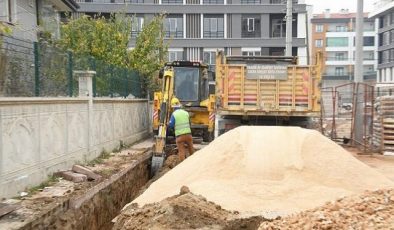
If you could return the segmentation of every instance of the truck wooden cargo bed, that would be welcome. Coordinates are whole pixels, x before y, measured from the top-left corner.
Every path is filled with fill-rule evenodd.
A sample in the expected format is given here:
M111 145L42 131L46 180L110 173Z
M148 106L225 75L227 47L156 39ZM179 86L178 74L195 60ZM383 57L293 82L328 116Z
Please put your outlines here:
M312 117L320 115L320 98L321 94L320 90L321 72L320 60L316 60L318 65L302 66L296 64L296 59L289 57L225 57L219 52L216 61L216 81L217 115L246 115L269 116L299 116Z

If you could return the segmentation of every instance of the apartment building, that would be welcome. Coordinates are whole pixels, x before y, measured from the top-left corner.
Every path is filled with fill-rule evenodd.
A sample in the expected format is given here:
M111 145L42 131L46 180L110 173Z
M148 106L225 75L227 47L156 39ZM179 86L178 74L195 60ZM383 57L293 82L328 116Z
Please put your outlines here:
M92 15L99 12L103 14L120 11L125 11L131 15L136 15L138 22L133 27L131 46L135 43L135 37L141 30L145 22L159 13L166 13L167 17L165 23L166 37L170 42L168 60L200 60L212 65L215 63L216 50L220 49L225 51L227 55L284 55L286 30L285 16L286 12L286 0L280 0L84 0L79 0L80 12ZM311 11L309 6L305 4L303 0L294 1L293 9L293 45L292 54L299 56L300 64L307 64L308 57L307 36L308 15Z
M392 94L394 91L394 0L382 0L375 3L373 12L369 15L371 19L376 19L378 27L378 59L378 65L377 82L376 86L378 90L384 94Z
M312 24L312 55L319 51L323 52L325 60L323 71L323 87L336 86L354 80L355 52L355 38L356 34L355 29L356 19L355 21L356 14L344 9L337 13L331 13L327 10L321 14L315 14L311 20ZM376 81L377 57L377 40L375 20L367 18L367 13L364 14L363 49L363 71L364 81L372 83Z
M44 30L51 33L54 38L60 36L60 12L70 12L75 11L78 7L77 3L73 0L0 0L0 22L6 23L12 27L13 36L22 39L36 41L38 32Z

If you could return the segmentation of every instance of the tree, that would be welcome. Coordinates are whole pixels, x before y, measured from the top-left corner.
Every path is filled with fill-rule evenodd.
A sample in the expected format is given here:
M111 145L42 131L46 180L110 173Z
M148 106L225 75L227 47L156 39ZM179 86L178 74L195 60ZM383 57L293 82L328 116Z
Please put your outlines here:
M128 67L127 52L127 46L130 38L131 28L131 21L122 15L120 14L112 14L109 20L101 16L94 18L85 15L79 18L70 20L65 24L62 25L62 35L59 43L62 48L71 50L76 54L88 55L100 60L102 60L114 65L119 66Z
M143 28L142 32L138 36L136 40L135 48L129 53L130 67L137 70L145 76L144 81L149 90L154 90L158 88L157 74L159 69L163 66L164 62L164 57L166 57L168 49L168 44L164 43L164 33L163 23L165 16L162 14L157 16L146 25Z
M93 18L86 15L76 19L70 19L66 24L62 25L62 36L58 43L63 49L72 50L75 54L91 56L98 60L118 67L122 67L138 71L143 77L144 86L151 90L155 88L155 75L163 64L163 58L166 54L168 45L164 43L164 37L163 26L164 15L159 15L155 17L143 27L141 32L137 37L134 50L127 50L131 37L132 22L135 18L128 17L123 13L111 14L110 19L100 16Z

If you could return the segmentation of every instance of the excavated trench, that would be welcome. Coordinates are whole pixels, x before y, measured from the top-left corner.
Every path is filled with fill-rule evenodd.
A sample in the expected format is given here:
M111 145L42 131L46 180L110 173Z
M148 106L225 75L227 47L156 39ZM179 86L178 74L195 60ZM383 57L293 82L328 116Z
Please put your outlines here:
M143 188L149 182L150 168L150 164L152 155L151 150L147 150L125 168L121 170L107 179L99 183L80 194L57 200L54 204L50 204L46 211L41 211L39 215L32 218L27 218L21 221L22 223L18 225L11 225L9 229L87 229L91 230L102 229L111 229L113 225L112 220L119 214L121 209L128 203L138 196Z

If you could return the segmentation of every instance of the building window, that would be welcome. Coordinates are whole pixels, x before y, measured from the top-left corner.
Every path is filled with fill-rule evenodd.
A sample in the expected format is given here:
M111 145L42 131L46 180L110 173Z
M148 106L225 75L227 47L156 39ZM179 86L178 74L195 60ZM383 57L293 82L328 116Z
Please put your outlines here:
M223 15L219 16L220 15L204 15L204 32L203 37L206 38L223 38L224 36L224 20Z
M340 61L345 59L345 54L343 53L335 53L335 60Z
M162 4L183 4L183 0L162 0Z
M394 30L390 30L390 43L394 43Z
M4 21L10 23L15 22L15 14L14 9L15 11L15 5L14 5L16 1L10 0L0 0L0 21Z
M363 60L374 60L374 51L364 51L363 56Z
M259 50L251 50L249 51L242 51L242 55L245 56L261 56L261 51Z
M215 51L204 51L203 54L203 62L206 64L211 65L209 66L215 65L216 53Z
M386 14L388 15L384 15L383 18L383 27L389 26L390 24L390 14Z
M368 36L370 37L363 37L363 46L374 46L374 37L372 36Z
M203 4L224 4L224 0L203 0Z
M270 0L270 4L283 4L286 2L283 0Z
M382 33L381 37L382 36L381 46L382 45L386 45L390 44L390 31L385 31L387 32Z
M172 62L173 61L182 60L184 59L183 55L183 51L179 51L169 50L168 53L168 61Z
M374 66L372 65L364 65L363 68L363 74L366 75L370 75L375 73L374 68Z
M144 3L144 0L127 0L126 2L137 4L141 4ZM112 0L111 1L111 3L114 3L116 1Z
M168 38L172 37L177 38L183 38L183 17L182 15L174 16L173 15L168 17L165 20L165 37Z
M135 17L133 18L132 19L132 31L131 33L132 37L137 37L138 35L142 30L144 22L144 18L142 17Z
M382 54L381 63L388 63L390 58L390 50L384 50L386 51L382 51Z
M347 26L339 25L340 26L336 26L336 32L347 32L348 28L347 30Z
M315 40L315 47L316 47L320 48L323 47L323 40L322 39L319 39Z
M241 0L241 4L261 4L261 0Z
M253 37L261 37L261 33L260 16L256 15L243 15L242 18L242 32L241 36L244 38Z
M316 29L315 27L316 31L317 32L323 32L323 25L321 24L316 25Z
M348 46L348 38L346 37L333 37L331 38L327 38L326 41L326 46L329 47L344 47Z
M393 62L394 60L394 49L390 49L389 52L390 53L389 56L388 62Z
M282 18L280 19L272 19L272 24L271 22L272 28L272 37L285 37L286 35L286 22Z
M344 67L335 67L335 76L344 76L345 75L344 72Z

